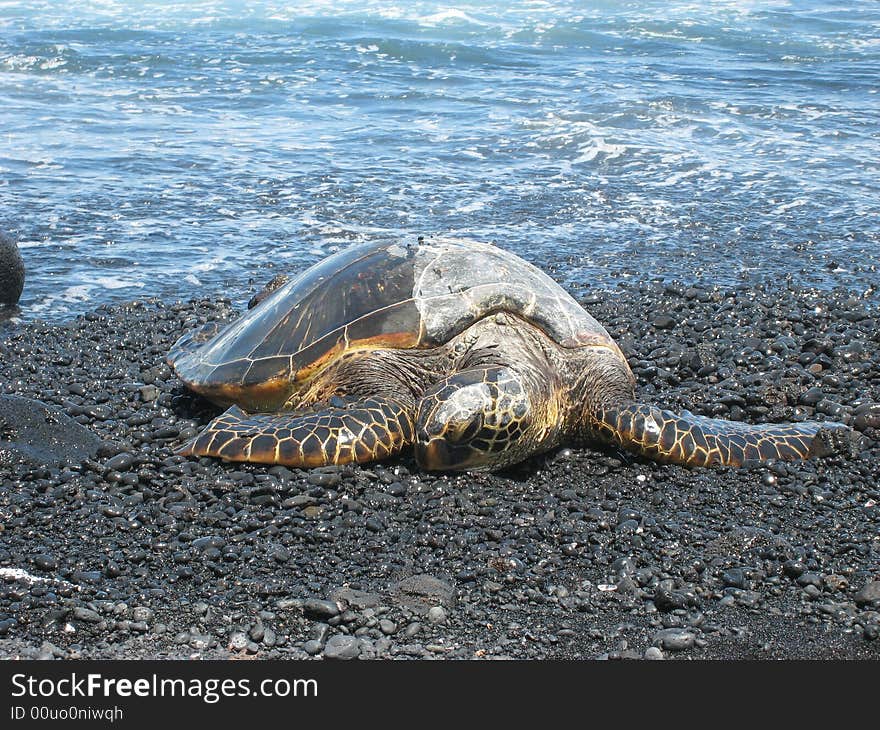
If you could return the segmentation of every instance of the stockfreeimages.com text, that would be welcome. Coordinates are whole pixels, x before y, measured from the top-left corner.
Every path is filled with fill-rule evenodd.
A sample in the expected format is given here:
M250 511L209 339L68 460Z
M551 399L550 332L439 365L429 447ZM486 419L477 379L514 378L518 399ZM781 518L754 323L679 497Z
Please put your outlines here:
M131 697L189 697L200 698L207 703L214 703L225 697L316 697L318 692L317 679L268 678L253 682L249 678L230 679L169 678L153 675L134 679L105 677L99 673L80 675L74 672L60 679L38 678L22 673L12 675L12 697L46 698L55 697L67 698L84 697L122 698Z

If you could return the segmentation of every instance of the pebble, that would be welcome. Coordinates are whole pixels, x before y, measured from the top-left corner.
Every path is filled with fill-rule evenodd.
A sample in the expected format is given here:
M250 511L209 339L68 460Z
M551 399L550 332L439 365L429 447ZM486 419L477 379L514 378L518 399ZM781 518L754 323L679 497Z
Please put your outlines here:
M855 603L860 606L873 606L880 607L880 581L871 581L859 590L854 596Z
M309 638L318 642L322 647L330 633L330 625L326 623L320 622L313 625L309 633Z
M818 589L821 589L823 581L821 576L813 572L804 572L796 580L797 584L801 586L807 586L809 585L814 586Z
M670 314L659 314L652 321L652 325L657 329L668 329L672 328L676 325L676 321Z
M618 523L614 531L621 534L635 534L639 528L639 522L633 519L629 519Z
M291 557L291 553L289 549L281 545L276 545L269 549L268 557L275 560L276 562L283 563L287 562Z
M864 431L869 428L874 429L880 429L880 404L875 403L866 404L855 409L852 424L854 428L860 431Z
M612 571L619 577L631 575L636 571L636 563L631 557L621 557L614 561L611 566Z
M635 595L639 593L639 586L637 582L628 576L625 576L616 582L616 586L618 594L623 595Z
M125 471L135 464L135 458L131 453L122 452L104 462L104 468L110 471Z
M825 395L822 389L818 387L812 387L803 392L798 399L799 404L814 406L825 398Z
M247 647L248 641L247 635L241 631L235 631L230 634L229 645L230 650L238 652L243 651Z
M155 385L150 384L142 386L139 390L140 396L142 401L148 403L155 401L159 397L160 391Z
M340 609L337 603L333 601L316 598L307 598L303 604L303 612L308 616L325 619L334 617L340 615Z
M335 486L341 483L341 476L336 470L329 473L317 471L310 471L307 477L307 482L312 485L324 487L330 487Z
M360 653L360 642L356 637L343 635L334 635L326 643L323 650L323 658L331 660L349 660L357 658Z
M379 627L383 634L388 635L392 635L396 633L399 628L395 622L388 619L381 619L379 623Z
M447 620L447 614L445 610L442 606L434 606L429 609L427 613L427 618L430 623L435 624L445 624Z
M670 651L682 651L687 650L693 647L695 642L696 637L694 633L685 629L675 628L669 628L657 632L653 637L653 643L663 649Z
M359 590L348 587L341 587L330 593L332 600L360 610L379 606L382 600L379 594L367 591Z
M654 598L654 605L661 611L668 612L680 609L684 609L690 606L696 605L696 599L692 592L681 590L673 590L662 588L656 591Z
M746 580L744 572L741 568L730 568L722 573L721 578L725 585L738 588L746 588Z
M112 415L113 411L111 407L106 405L88 405L83 408L83 413L90 418L95 420L102 421L109 419Z
M6 636L10 629L16 626L17 622L15 619L10 617L8 618L0 619L0 636Z
M444 580L425 574L420 574L408 577L393 585L391 591L396 597L399 603L408 607L426 609L432 606L440 605L450 606L454 604L455 592L452 586Z
M324 646L321 642L311 639L303 643L302 647L305 652L310 655L313 656L320 654Z
M78 607L73 608L73 618L76 620L91 623L97 623L102 620L100 614L93 610L85 607Z
M401 482L397 481L390 484L387 489L387 493L395 497L403 497L407 495L408 490L405 484Z
M33 561L35 566L41 570L46 571L52 571L58 568L58 561L55 556L47 554L39 554L34 556Z
M37 654L36 659L42 661L50 661L64 656L64 652L49 641L44 641L41 646Z
M189 638L189 646L200 651L211 648L216 642L213 636L209 634L203 634L198 633L194 634L191 634Z

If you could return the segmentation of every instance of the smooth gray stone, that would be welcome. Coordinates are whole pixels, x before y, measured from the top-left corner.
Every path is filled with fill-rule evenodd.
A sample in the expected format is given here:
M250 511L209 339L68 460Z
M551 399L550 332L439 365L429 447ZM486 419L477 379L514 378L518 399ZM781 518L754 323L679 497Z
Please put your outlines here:
M24 463L35 466L59 466L65 464L78 464L87 459L92 458L100 451L103 440L87 428L73 420L58 408L27 398L3 395L0 399L0 464Z

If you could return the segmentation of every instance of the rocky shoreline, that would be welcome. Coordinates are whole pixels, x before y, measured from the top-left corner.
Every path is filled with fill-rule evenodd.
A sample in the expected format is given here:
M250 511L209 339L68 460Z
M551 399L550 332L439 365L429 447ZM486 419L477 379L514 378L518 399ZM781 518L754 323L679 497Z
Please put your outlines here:
M198 431L217 410L183 389L162 359L171 343L189 327L235 314L228 301L138 302L100 309L63 324L8 322L0 326L0 395L30 398L48 406L68 436L81 425L101 441L53 464L25 450L15 397L0 402L0 657L9 658L648 658L880 658L880 312L874 297L785 286L736 288L623 283L616 292L592 293L579 298L618 341L637 375L644 400L697 413L751 421L844 419L856 429L836 455L803 463L774 463L737 469L693 469L660 465L589 445L571 445L498 475L421 473L407 456L367 468L349 466L305 471L178 458L171 448Z

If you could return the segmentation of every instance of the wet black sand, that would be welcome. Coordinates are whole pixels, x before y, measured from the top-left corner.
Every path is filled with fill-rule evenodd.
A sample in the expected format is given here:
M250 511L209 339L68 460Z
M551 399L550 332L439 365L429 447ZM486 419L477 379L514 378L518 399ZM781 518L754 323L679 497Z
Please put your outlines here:
M775 287L711 288L626 284L615 292L589 295L582 301L619 341L639 379L644 400L700 413L757 421L832 419L852 422L861 440L839 444L840 453L814 462L696 470L655 464L607 450L579 446L538 457L502 475L444 475L421 473L407 457L372 466L303 471L182 459L170 451L217 411L183 389L162 359L181 332L206 319L232 315L228 302L136 303L96 311L63 325L5 323L0 331L0 394L21 395L52 404L108 442L83 464L42 466L22 460L10 425L0 437L0 575L0 657L118 658L221 657L641 658L880 658L880 405L879 315L876 297Z

